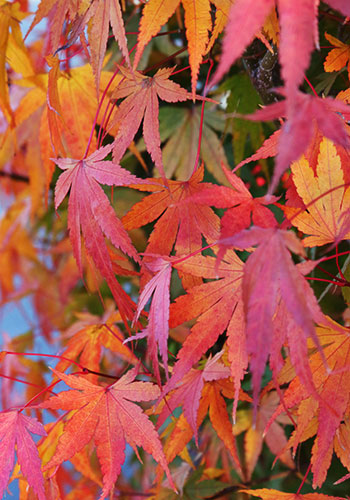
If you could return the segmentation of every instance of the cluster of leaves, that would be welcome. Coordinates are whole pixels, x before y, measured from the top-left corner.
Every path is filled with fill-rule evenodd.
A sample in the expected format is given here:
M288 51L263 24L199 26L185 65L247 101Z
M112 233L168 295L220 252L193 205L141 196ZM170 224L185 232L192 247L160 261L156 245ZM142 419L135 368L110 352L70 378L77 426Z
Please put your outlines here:
M0 298L5 317L12 306L19 318L30 300L30 327L17 336L4 331L0 359L1 395L0 430L0 497L17 478L19 499L59 500L145 497L160 499L248 498L321 500L341 498L350 475L350 349L349 320L350 157L349 120L350 3L343 0L247 0L149 0L142 5L137 0L41 0L34 13L28 0L0 0L0 175L2 207L0 225ZM309 492L322 486L324 493Z

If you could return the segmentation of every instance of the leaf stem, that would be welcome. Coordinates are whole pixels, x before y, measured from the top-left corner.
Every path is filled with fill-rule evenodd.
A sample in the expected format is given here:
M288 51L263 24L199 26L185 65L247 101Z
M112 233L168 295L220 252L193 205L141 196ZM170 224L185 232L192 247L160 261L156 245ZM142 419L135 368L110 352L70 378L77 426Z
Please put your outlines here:
M60 379L56 381L55 381L48 386L44 388L27 402L19 411L21 412L26 408L34 401L43 394L48 391L52 393L54 392L50 390L62 380Z
M215 242L199 249L195 251L194 251L187 255L176 260L172 261L172 265L180 263L186 260L191 257L196 255L207 249L211 248L219 243L216 240Z
M188 47L187 46L180 49L174 53L167 57L163 59L157 63L147 68L142 72L145 73L146 73L152 70L156 69L161 66L165 63L175 58L175 57L188 49Z
M40 353L34 352L30 352L26 353L22 352L4 351L7 355L27 356L31 356L48 357L70 362L78 367L82 370L85 368L81 365L81 364L63 356L57 355Z
M204 112L205 102L204 100L202 101L201 112L200 123L199 134L197 152L194 168L192 174L197 170L199 162L201 146L204 118ZM210 74L214 64L212 59L210 58L208 61L210 65L208 71L204 88L203 93L205 95L206 95Z
M85 159L88 155L96 125L99 114L102 107L102 104L112 83L119 72L119 67L117 67L113 75L107 85L103 93L98 105L94 120L89 138L86 150L83 159ZM130 56L134 50L135 50L137 46L137 42L129 52ZM122 61L122 65L125 61L125 56Z
M311 461L308 467L301 483L296 493L296 495L300 495L299 494L304 484L311 469L311 464L312 466Z
M42 389L43 387L39 385L22 379L18 379L18 378L6 375L2 373L0 373L0 377L8 379L13 381L22 383L28 385L32 387L36 387L37 388ZM50 392L52 392L51 390Z
M319 97L315 89L305 74L304 77L305 80L308 84L312 91L316 97Z
M339 258L338 247L338 243L336 246L336 263L338 271L341 277L344 281L347 281L339 265Z
M350 254L350 250L342 252L340 252L336 254L326 257L324 257L322 258L322 262L324 262L328 260L330 260L337 257L337 254L339 258L339 256L348 255Z

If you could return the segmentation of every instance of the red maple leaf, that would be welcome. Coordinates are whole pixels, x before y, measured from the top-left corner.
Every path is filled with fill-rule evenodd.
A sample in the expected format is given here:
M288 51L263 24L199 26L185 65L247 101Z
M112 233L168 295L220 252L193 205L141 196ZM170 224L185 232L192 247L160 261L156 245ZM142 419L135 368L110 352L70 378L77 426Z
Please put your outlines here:
M55 374L65 382L72 390L62 392L41 404L41 408L72 410L77 410L69 419L61 436L55 454L45 468L57 467L64 461L70 459L88 443L92 440L97 448L97 453L103 475L103 489L100 499L106 498L118 477L125 457L124 452L127 440L137 454L137 446L144 448L164 469L168 477L170 484L174 487L158 435L152 423L135 401L148 401L156 399L159 395L159 389L154 383L134 381L137 374L137 369L132 369L111 386L104 387L93 384L83 377L63 374L54 370Z
M119 162L136 134L143 118L143 136L146 146L156 166L164 179L165 176L160 145L159 124L158 120L159 110L158 98L169 103L179 102L191 99L192 95L176 83L169 80L174 68L162 68L152 77L146 76L139 72L120 67L123 78L111 96L113 100L124 99L118 107L111 124L110 129L119 124L119 129L115 137L113 154L114 162ZM208 100L196 95L196 99Z
M222 165L225 176L232 186L232 189L225 186L211 186L194 195L191 200L201 204L211 205L217 208L223 208L232 207L227 210L221 219L221 232L220 237L223 238L230 236L250 226L252 221L254 225L262 227L273 227L277 225L276 219L271 211L265 205L274 203L279 198L273 197L261 197L253 198L243 181L237 176Z

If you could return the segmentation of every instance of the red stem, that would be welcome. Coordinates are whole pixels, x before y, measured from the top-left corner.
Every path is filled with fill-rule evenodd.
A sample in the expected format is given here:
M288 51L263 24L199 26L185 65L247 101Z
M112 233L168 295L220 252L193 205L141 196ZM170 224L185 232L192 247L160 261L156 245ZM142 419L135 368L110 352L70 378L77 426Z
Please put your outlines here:
M299 494L304 484L311 469L311 461L310 463L305 474L301 483L296 493L296 495L300 495Z
M338 254L338 257L344 255L348 255L350 254L350 250L348 251L341 252L337 254L336 254L326 257L322 258L322 262L333 259L334 257L335 259Z
M50 354L45 354L32 352L26 353L20 352L4 351L6 354L22 356L35 356L48 357L62 360L67 361L75 365L81 369L82 370L86 369L85 368L77 362L63 356L56 355Z
M37 384L32 383L21 379L15 378L17 377L8 376L4 374L0 373L0 377L8 379L13 381L18 382L34 387L39 388L43 388L43 387ZM52 392L51 390L50 392Z
M308 84L315 96L318 97L318 95L315 89L305 74L304 77L305 80Z
M204 100L202 101L201 114L200 122L199 135L197 151L197 154L193 171L193 174L197 170L199 162L201 146L202 138L203 127L204 117L204 112L205 102ZM205 96L206 94L210 74L214 64L212 59L208 60L210 64L203 92Z
M83 159L85 159L88 155L93 136L97 122L98 117L102 106L102 104L111 85L116 76L119 72L119 67L117 67L114 73L105 89L103 93L97 109L94 121L92 127L86 150ZM137 42L129 52L130 56L134 50L135 50L137 46ZM124 57L121 64L124 64L125 60L125 58Z
M340 282L344 281L345 280L346 282L345 278L343 279L339 278L326 270L319 265L316 265L316 269L317 268L326 274L330 276L334 279Z
M296 212L289 218L283 221L280 225L281 226L288 221L291 225L291 221L295 219L297 217L308 208L328 194L329 194L341 188L348 187L350 184L350 182L348 182L343 184L333 187L315 198L304 206L305 207L301 208ZM343 255L342 252L341 254L337 254L339 255ZM348 253L350 252L345 252Z
M308 280L320 281L330 283L341 287L346 286L347 286L346 284L336 281L329 280L321 278L309 277L304 278Z
M219 243L217 241L213 243L199 249L187 255L176 260L172 261L172 265L180 263L186 260L191 257L196 255L207 249L211 248Z
M22 411L27 407L34 401L43 394L48 391L52 393L51 388L52 388L60 382L61 382L61 379L58 380L52 383L48 386L42 390L28 401L19 411L21 412Z
M338 243L336 246L336 263L338 271L341 277L344 281L347 281L344 275L343 274L341 269L339 265L339 260L338 256L339 258L338 247Z

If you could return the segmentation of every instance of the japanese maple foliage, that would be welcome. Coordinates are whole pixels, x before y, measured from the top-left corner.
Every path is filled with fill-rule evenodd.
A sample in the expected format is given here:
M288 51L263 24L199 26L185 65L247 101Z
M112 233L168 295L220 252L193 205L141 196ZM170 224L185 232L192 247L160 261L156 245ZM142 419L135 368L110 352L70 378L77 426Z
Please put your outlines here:
M148 497L157 500L226 498L299 499L345 499L350 475L350 256L350 142L349 138L350 100L350 9L348 0L148 0L42 0L35 5L27 0L0 0L0 292L3 339L0 354L1 405L0 414L0 496L7 497L7 488L20 500L56 500Z

